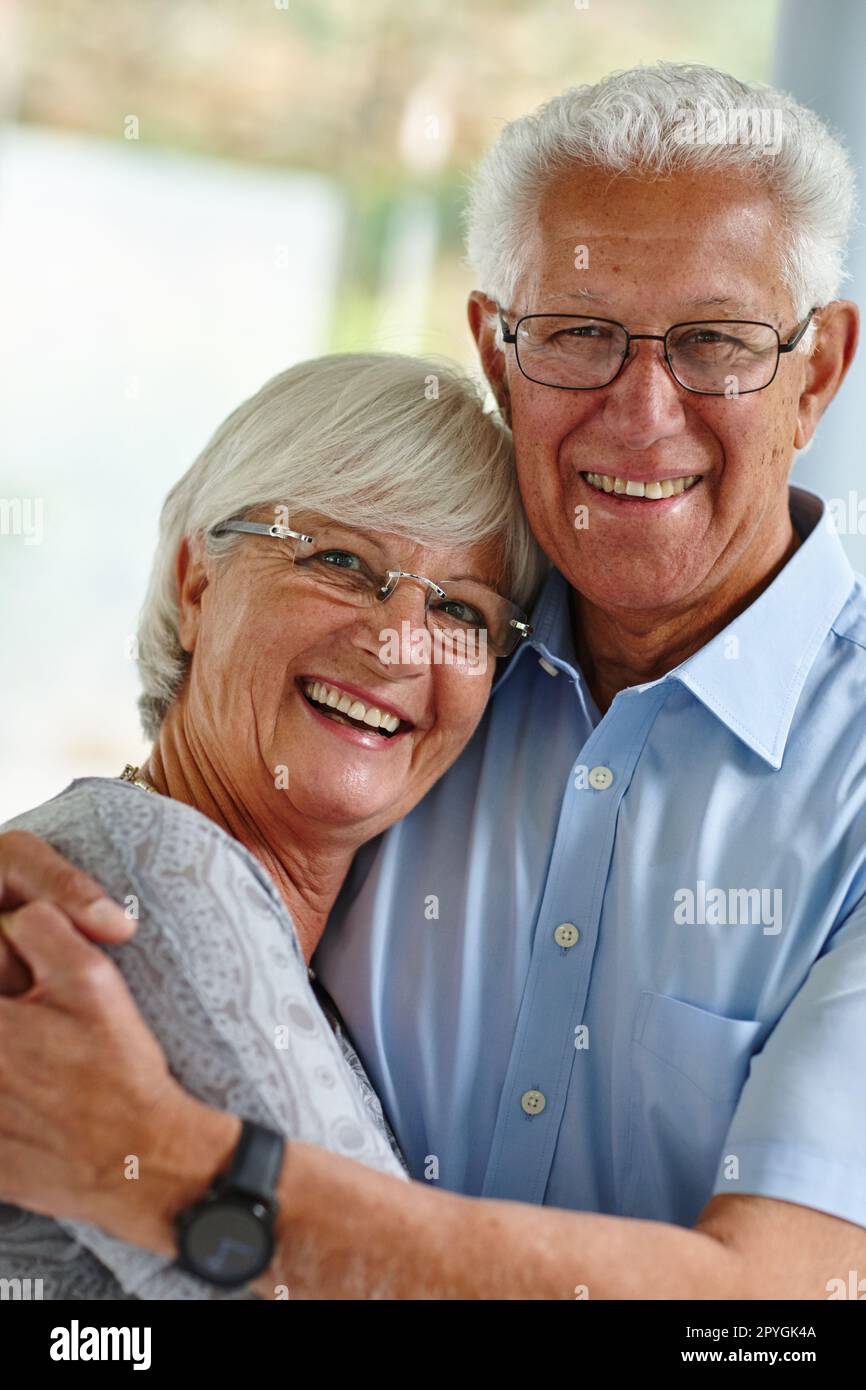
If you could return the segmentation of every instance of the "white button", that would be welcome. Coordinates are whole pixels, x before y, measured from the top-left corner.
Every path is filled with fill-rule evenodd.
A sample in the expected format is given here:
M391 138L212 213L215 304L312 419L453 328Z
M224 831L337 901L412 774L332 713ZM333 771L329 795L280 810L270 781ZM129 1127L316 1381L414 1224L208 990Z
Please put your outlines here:
M521 1104L523 1111L529 1115L537 1115L545 1108L546 1102L545 1096L540 1091L532 1089L525 1092L521 1098Z
M558 925L553 934L555 940L558 945L566 949L570 948L578 941L580 933L577 927L573 923L565 922Z
M607 766L600 765L591 769L589 773L588 778L591 787L597 790L605 790L613 783L613 775L611 770Z
M538 664L549 674L556 677L559 673L558 668L553 665L544 658L541 657Z

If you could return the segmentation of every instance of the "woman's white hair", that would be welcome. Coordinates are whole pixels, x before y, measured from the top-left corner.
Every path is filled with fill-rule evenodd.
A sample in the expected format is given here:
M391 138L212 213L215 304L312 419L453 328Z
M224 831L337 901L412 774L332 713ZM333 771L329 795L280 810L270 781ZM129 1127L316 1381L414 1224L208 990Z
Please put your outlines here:
M221 523L266 505L285 507L290 515L314 511L351 527L395 533L422 545L465 547L492 540L502 547L502 581L513 600L525 609L531 604L548 564L531 533L519 497L510 434L499 418L484 411L480 389L460 369L446 361L389 354L335 354L299 364L273 377L258 392L232 412L167 497L161 515L159 540L138 630L138 662L143 691L138 704L145 736L154 739L188 669L189 655L180 647L175 561L182 538L201 533L211 555L225 555L239 543L239 536L216 537L211 533Z
M507 124L477 170L466 213L467 255L480 289L504 307L511 307L523 269L527 234L540 196L550 181L575 164L634 176L668 177L682 170L743 170L755 183L762 183L778 204L783 232L779 272L792 297L797 320L836 297L843 278L848 236L855 210L855 177L843 144L814 112L798 104L791 96L764 84L743 82L708 66L662 62L612 74L597 84L569 88L531 114ZM801 346L808 351L811 334L806 334Z

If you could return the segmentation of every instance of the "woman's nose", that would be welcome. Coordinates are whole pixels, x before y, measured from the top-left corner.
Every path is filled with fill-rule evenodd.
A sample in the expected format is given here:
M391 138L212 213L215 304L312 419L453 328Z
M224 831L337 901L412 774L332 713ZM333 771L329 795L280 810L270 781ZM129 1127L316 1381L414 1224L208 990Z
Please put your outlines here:
M407 578L401 578L392 593L384 601L375 601L357 611L357 623L361 641L368 650L376 654L380 662L393 672L405 667L407 671L417 672L424 663L421 657L427 646L425 587ZM420 631L424 636L416 636Z

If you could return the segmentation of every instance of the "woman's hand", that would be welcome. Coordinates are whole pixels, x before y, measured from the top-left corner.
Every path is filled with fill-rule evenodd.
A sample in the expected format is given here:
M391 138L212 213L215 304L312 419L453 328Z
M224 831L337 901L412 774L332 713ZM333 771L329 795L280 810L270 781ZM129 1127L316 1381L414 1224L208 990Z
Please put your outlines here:
M135 921L128 919L121 907L108 897L96 881L64 859L44 841L27 831L8 831L0 835L0 915L39 899L57 905L89 939L107 942L123 942L132 935L136 927ZM0 995L16 995L30 986L32 977L0 931Z
M45 1214L90 1221L125 1239L173 1255L173 1217L180 1208L199 1196L229 1156L240 1131L239 1121L188 1096L171 1076L162 1049L140 1015L123 978L109 957L83 937L69 917L52 903L36 902L0 917L0 933L34 984L14 999L0 999L0 1199Z

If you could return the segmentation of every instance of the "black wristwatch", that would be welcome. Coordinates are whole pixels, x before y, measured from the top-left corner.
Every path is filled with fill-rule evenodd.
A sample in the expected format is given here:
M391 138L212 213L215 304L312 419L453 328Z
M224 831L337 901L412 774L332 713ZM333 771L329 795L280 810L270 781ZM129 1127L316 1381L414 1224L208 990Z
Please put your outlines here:
M275 1220L278 1208L274 1193L282 1165L285 1143L283 1136L249 1121L244 1121L241 1135L228 1168L217 1177L202 1199L182 1211L176 1219L179 1267L210 1283L222 1287L240 1287L266 1269L273 1257Z

